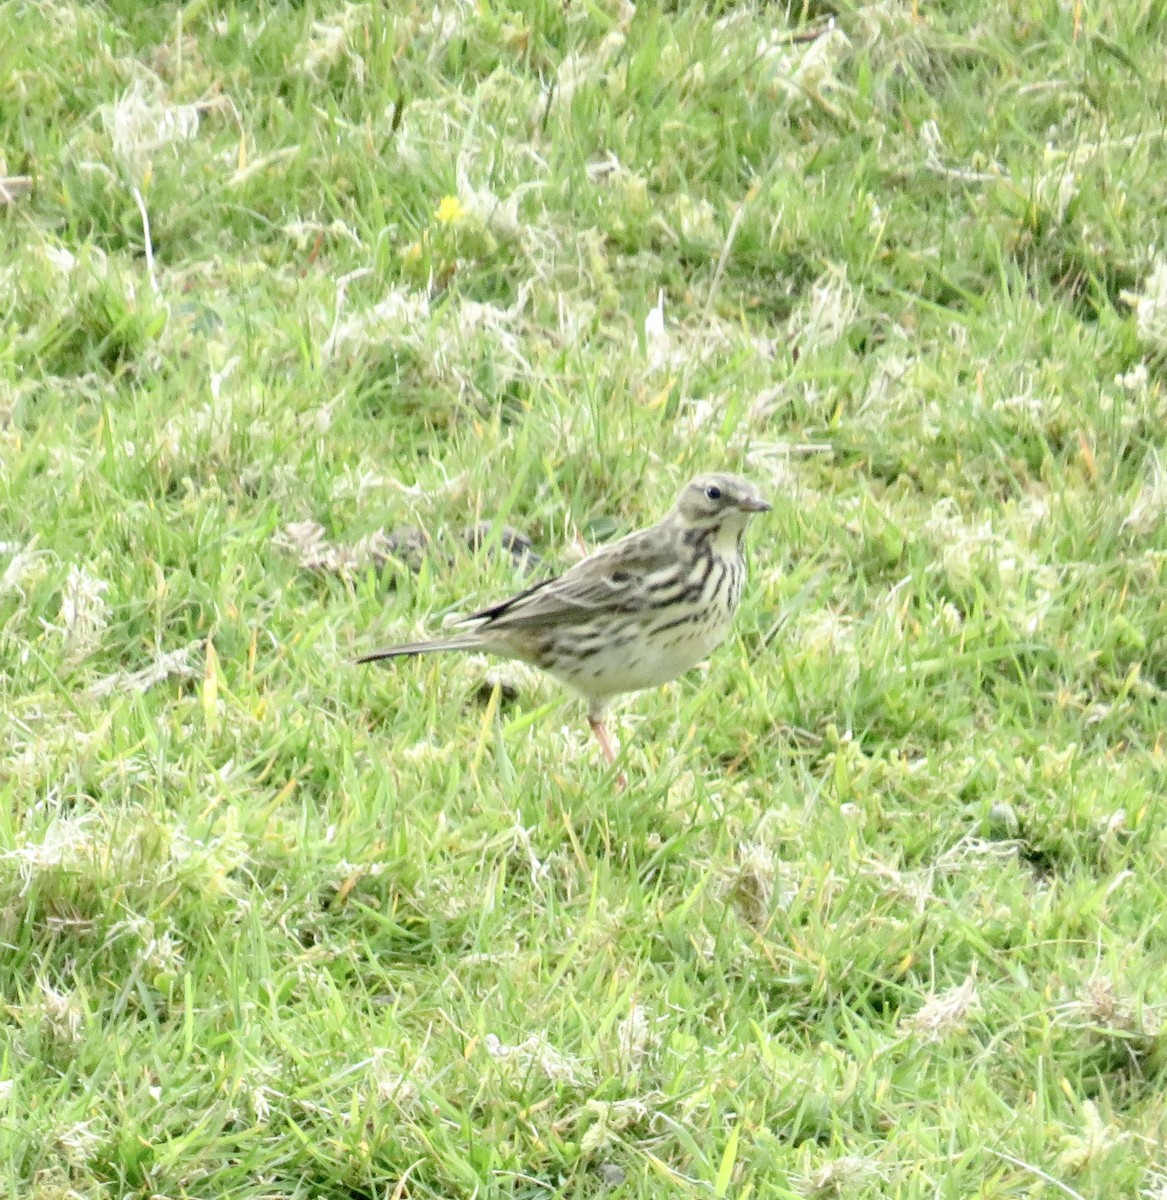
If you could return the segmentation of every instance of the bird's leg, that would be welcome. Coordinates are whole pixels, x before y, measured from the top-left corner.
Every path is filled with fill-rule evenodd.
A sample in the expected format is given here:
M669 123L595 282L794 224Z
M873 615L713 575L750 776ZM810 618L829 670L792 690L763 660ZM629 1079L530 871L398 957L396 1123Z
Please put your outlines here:
M599 744L604 758L611 767L617 763L618 746L606 727L603 712L592 710L588 715L589 725ZM626 776L621 771L617 777L618 786L623 787L627 784Z
M617 758L617 748L605 725L602 716L589 715L588 719L590 727L598 742L605 759L609 765L615 765Z

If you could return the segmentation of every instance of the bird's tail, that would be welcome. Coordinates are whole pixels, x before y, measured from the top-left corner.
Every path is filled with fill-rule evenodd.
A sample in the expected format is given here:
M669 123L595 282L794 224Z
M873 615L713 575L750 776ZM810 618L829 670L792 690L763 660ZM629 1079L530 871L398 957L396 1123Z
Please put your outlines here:
M397 657L412 656L432 652L454 650L471 650L479 647L480 643L475 633L470 632L445 639L404 644L380 649L361 655L354 660L359 664Z

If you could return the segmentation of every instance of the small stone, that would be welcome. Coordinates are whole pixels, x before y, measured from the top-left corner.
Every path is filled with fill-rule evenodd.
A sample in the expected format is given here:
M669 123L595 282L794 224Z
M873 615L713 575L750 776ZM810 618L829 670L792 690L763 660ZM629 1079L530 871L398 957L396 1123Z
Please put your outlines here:
M540 556L534 551L531 539L526 535L504 523L499 532L498 543L501 549L508 552L515 565L525 570L530 570L541 562ZM483 520L465 529L463 539L468 548L475 553L491 545L495 525L493 521Z
M485 672L477 692L477 698L484 703L488 701L493 692L497 687L502 703L511 703L518 699L523 693L537 690L540 680L537 672L524 664L511 660L493 661Z
M401 563L414 573L420 570L421 565L430 547L430 539L423 529L413 526L402 526L377 539L379 540L373 551L373 556L378 565L382 565L391 560Z
M1014 806L1006 801L998 801L993 803L989 811L987 821L988 833L991 838L998 840L1008 840L1016 838L1020 831L1020 820Z
M6 176L0 178L0 206L11 204L24 198L31 193L33 186L33 180L31 176Z
M626 1171L620 1166L614 1163L603 1162L596 1165L595 1170L604 1186L611 1188L620 1186L626 1180Z

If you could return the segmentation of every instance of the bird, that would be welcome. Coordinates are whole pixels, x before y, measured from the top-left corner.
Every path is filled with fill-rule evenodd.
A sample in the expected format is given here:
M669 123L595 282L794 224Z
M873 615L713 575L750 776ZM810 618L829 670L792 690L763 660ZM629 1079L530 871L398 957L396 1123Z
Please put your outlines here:
M772 508L752 482L730 473L701 474L687 483L662 521L601 547L558 576L542 580L512 596L456 620L453 635L378 649L358 656L357 664L444 651L480 651L518 660L541 669L587 701L588 722L608 765L616 763L618 750L605 724L610 702L619 695L666 684L702 661L729 633L747 575L743 534L751 517Z

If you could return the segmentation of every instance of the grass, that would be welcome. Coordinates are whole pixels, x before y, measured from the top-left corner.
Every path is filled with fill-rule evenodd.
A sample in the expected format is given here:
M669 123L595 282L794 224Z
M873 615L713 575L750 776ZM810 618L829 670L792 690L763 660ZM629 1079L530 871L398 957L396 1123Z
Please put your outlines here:
M807 6L581 3L243 5L3 0L0 10L0 174L35 176L34 191L0 210L0 996L0 1194L24 1197L900 1197L1166 1197L1167 756L1164 752L1167 270L1162 257L1165 9L1161 2ZM353 669L353 654L514 589L527 577L494 535L476 551L464 539L475 520L505 521L530 537L546 568L658 515L691 472L742 469L776 502L752 534L753 571L734 639L703 669L620 710L629 789L620 792L587 741L578 706L544 682L474 657Z

